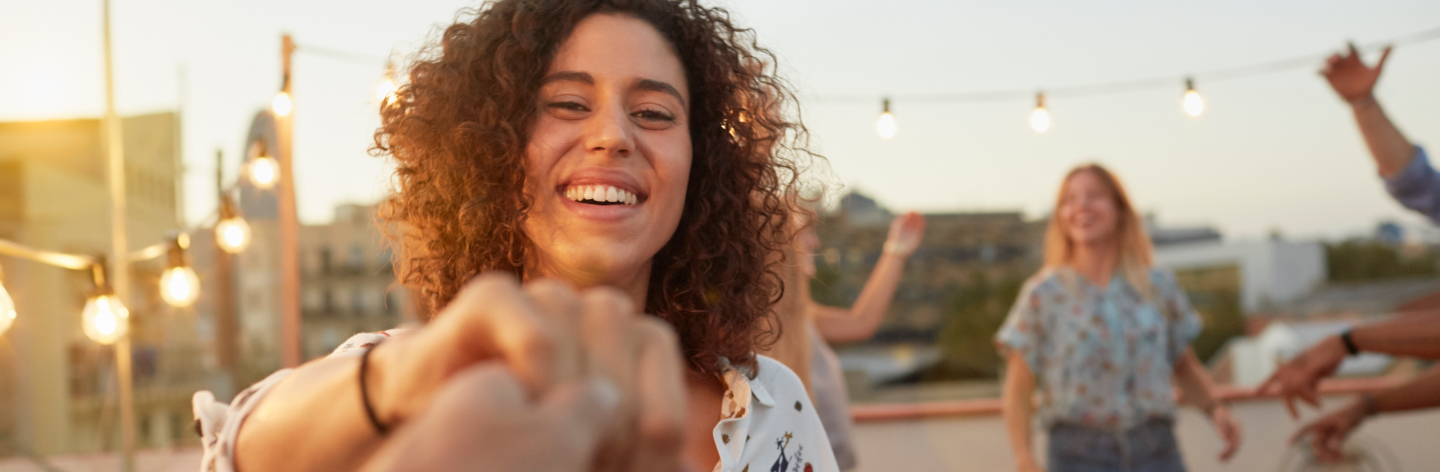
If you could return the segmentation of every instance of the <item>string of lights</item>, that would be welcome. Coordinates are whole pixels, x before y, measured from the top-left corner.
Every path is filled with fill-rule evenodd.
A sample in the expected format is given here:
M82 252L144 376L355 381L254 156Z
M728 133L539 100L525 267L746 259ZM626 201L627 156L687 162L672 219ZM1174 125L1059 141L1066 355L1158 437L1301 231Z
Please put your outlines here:
M1182 109L1192 117L1199 117L1205 109L1204 100L1194 85L1201 80L1207 83L1227 81L1314 67L1325 60L1329 53L1324 53L1229 67L1181 76L1168 76L1042 89L985 91L952 93L887 95L881 97L882 111L876 123L876 130L882 139L892 139L897 129L897 120L891 109L892 102L914 102L932 104L974 103L1034 99L1035 105L1030 118L1031 128L1040 133L1046 132L1052 125L1046 103L1049 98L1073 98L1172 88L1179 84L1184 86L1181 102ZM1440 27L1355 46L1360 51L1380 50L1385 47L1411 45L1440 39ZM814 102L827 103L873 103L875 95L821 95L809 98Z

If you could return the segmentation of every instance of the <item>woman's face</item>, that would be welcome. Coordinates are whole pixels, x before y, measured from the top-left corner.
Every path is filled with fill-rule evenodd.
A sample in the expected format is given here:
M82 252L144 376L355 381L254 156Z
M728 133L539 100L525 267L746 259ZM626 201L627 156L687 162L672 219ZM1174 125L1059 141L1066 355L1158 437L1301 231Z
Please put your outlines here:
M559 49L544 78L538 97L539 114L528 143L526 192L533 204L523 229L534 243L539 273L585 285L604 284L624 286L647 282L651 259L674 234L683 210L692 156L688 112L689 96L682 64L667 41L647 22L624 15L596 14L581 21Z
M1092 246L1109 243L1116 235L1119 218L1117 205L1109 190L1093 172L1084 171L1072 176L1064 193L1059 214L1066 233L1077 246Z

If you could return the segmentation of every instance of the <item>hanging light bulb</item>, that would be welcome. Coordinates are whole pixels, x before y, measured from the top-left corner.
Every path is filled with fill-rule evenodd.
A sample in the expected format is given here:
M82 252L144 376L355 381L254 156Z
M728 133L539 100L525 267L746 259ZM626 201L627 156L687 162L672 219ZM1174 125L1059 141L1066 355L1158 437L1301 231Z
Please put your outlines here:
M13 300L3 285L3 273L0 273L0 335L3 335L10 327L17 316Z
M393 78L393 63L387 63L387 67L384 77L378 85L376 91L377 100L384 104L393 103L396 98L396 94L398 91L398 87Z
M1182 100L1182 104L1185 111L1190 117L1198 117L1203 111L1205 107L1204 100L1195 89L1191 78L1186 78L1186 91Z
M124 337L128 333L129 323L129 312L115 295L112 288L106 282L106 264L103 256L91 267L95 287L94 291L87 301L82 313L83 330L87 337L101 344L110 345Z
M1037 94L1037 104L1030 117L1030 123L1032 127L1036 132L1043 133L1047 131L1050 126L1050 117L1048 112L1045 107L1043 92Z
M127 334L129 325L128 311L114 294L105 294L92 297L86 303L82 316L83 328L87 337L101 344L109 345L114 343Z
M287 116L291 113L293 105L290 95L284 91L280 91L272 100L272 109L276 115L282 117Z
M247 173L252 184L259 189L268 189L273 187L278 180L279 172L279 165L276 159L267 155L261 155L251 160L247 166Z
M163 272L160 281L161 295L163 300L168 304L175 307L189 307L195 302L199 295L200 282L197 273L189 266L187 250L189 243L188 235L181 233L170 243L168 268Z
M225 251L232 254L240 253L249 245L251 238L251 230L247 222L235 212L228 198L222 200L221 209L221 218L215 227L215 235L219 246Z
M896 132L896 123L894 117L889 108L890 102L889 97L882 99L882 113L877 121L876 128L879 135L884 139L892 139Z

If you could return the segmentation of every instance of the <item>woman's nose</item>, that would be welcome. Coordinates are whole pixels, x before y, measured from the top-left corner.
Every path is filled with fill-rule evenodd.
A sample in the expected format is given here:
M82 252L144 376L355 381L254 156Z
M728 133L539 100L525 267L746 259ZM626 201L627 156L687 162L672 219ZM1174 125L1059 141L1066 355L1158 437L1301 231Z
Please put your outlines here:
M629 157L634 147L628 116L622 110L612 109L593 116L591 123L587 130L586 149L593 153L603 153L608 156L619 157Z

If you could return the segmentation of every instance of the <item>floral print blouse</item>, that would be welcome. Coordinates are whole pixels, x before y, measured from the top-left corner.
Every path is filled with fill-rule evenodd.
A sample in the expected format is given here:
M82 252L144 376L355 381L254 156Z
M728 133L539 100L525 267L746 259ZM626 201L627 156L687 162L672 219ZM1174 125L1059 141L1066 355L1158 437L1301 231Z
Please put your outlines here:
M1154 418L1173 418L1176 406L1172 385L1175 365L1201 329L1201 320L1168 269L1149 268L1150 296L1142 296L1117 269L1107 287L1099 287L1069 268L1045 269L1027 282L995 340L1002 351L1020 353L1037 379L1042 396L1038 417L1045 427L1061 422L1118 430L1131 428Z
M828 438L814 407L799 378L788 368L774 359L757 355L758 373L730 365L723 357L720 378L728 386L720 408L722 419L711 432L721 460L715 466L712 472L839 472ZM192 399L197 431L201 436L203 451L200 472L235 472L234 449L242 422L272 388L289 375L292 369L283 369L241 392L229 404L218 402L209 391L198 391ZM394 329L382 332L357 334L338 347L329 357L358 356L387 337L404 335L407 329Z

